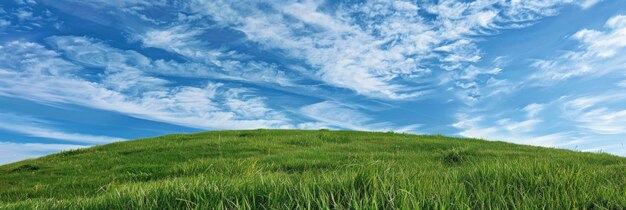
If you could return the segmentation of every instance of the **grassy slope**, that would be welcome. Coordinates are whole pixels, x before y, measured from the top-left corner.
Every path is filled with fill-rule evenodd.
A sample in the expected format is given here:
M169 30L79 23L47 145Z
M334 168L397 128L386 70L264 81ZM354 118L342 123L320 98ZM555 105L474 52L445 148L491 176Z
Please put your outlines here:
M483 141L435 136L422 136L386 133L334 131L256 130L207 132L187 135L174 135L124 142L65 152L31 160L0 166L0 208L55 208L59 209L92 208L106 209L221 208L357 208L446 208L450 209L509 208L543 208L554 209L595 208L626 209L626 159L605 154L595 154Z

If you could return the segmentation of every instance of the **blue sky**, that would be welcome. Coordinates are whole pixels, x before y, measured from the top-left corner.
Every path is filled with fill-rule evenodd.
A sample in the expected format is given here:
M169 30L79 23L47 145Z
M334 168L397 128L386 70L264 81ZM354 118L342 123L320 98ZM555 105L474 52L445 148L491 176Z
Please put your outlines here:
M9 0L0 2L0 164L68 149L144 137L205 130L273 128L292 129L318 129L322 128L403 132L421 134L440 134L490 139L525 144L626 155L626 4L620 0L566 0L390 1L239 1L49 0Z

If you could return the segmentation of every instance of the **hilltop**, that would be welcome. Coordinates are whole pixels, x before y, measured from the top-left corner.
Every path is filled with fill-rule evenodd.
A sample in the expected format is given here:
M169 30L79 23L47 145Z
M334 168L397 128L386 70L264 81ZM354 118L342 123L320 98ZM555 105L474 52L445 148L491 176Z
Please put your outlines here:
M213 209L217 208L288 209L300 208L315 209L482 209L486 208L499 209L511 208L520 209L626 209L626 158L603 154L578 152L472 139L454 138L437 135L417 135L390 133L346 131L250 130L246 131L216 131L188 134L176 134L116 143L69 151L0 166L0 209L79 209Z

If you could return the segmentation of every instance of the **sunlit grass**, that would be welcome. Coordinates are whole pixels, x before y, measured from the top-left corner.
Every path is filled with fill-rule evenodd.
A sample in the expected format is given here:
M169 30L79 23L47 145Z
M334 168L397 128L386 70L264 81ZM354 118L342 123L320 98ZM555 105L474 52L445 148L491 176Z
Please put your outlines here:
M36 159L0 166L0 209L227 209L493 209L626 209L626 159L605 154L584 153L479 140L386 133L334 131L256 130L207 132L187 135L173 135L112 144L65 152Z

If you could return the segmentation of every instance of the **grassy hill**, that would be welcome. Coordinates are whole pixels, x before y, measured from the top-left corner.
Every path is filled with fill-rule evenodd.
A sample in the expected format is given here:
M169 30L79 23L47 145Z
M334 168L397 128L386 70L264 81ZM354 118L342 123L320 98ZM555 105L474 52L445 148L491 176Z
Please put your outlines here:
M40 158L0 166L0 209L79 209L209 209L224 208L283 209L304 208L319 209L485 209L537 209L626 209L626 158L602 154L585 153L471 139L452 138L435 135L422 136L405 134L340 131L255 130L251 131L219 131L167 136L123 142L64 152Z

